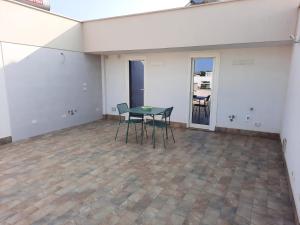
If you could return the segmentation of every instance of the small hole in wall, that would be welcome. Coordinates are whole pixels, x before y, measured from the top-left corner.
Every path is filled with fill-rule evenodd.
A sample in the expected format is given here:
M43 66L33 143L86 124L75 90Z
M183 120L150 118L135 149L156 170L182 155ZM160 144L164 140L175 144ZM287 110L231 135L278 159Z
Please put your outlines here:
M64 53L62 52L59 54L61 55L63 59L62 60L62 64L64 64L66 59L66 57Z
M260 122L256 122L254 123L255 127L260 128L262 125L262 123Z

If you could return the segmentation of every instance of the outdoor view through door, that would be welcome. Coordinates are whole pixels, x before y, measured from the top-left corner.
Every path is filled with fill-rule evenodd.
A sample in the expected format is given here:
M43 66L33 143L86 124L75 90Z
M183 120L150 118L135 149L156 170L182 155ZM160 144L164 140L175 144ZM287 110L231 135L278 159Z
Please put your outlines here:
M210 114L211 104L212 86L213 78L214 58L194 58L193 61L192 86L193 90L192 103L192 117L191 119L193 124L206 125L210 125L210 120L211 112Z
M144 104L144 61L138 60L134 60L136 61L129 61L129 81L130 107L134 107L143 106Z

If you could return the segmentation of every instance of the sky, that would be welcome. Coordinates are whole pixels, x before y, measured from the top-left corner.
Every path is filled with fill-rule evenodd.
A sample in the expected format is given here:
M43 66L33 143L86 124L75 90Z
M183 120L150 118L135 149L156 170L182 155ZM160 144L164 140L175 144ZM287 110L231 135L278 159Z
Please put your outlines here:
M212 58L199 58L201 59L196 59L195 62L195 72L208 71L213 71L213 67L214 61Z
M138 13L153 11L171 8L182 7L186 5L190 0L50 0L51 12L75 19L80 21L110 17Z

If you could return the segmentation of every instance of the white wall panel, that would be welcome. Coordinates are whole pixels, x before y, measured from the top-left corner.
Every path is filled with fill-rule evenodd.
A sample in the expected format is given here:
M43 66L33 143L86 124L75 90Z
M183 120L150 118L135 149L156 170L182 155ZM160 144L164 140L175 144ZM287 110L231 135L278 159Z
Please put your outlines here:
M3 138L10 137L11 135L10 123L9 114L8 104L7 100L6 85L5 80L3 63L2 52L2 44L0 41L0 139Z
M8 1L0 0L0 41L5 42L16 43L36 46L78 51L82 51L82 27L81 23L73 20L62 17L37 9Z
M88 52L108 52L119 51L140 50L163 49L202 46L202 47L234 44L272 42L282 42L289 41L289 35L294 33L296 28L297 10L299 4L299 0L290 0L286 1L278 0L240 0L192 7L151 13L91 21L83 23L84 39L84 49Z
M102 110L100 62L100 57L76 52L62 51L45 48L41 48L12 44L3 43L3 50L5 69L6 86L9 104L12 135L14 141L34 136L55 130L89 122L99 119L102 115ZM72 116L68 114L68 110L75 110L78 112Z
M299 44L295 44L293 50L291 65L290 76L288 85L288 89L286 99L285 111L284 116L281 135L282 139L286 139L287 143L285 151L285 155L291 183L296 204L298 214L298 218L300 218L300 165L299 161L300 157L300 97L300 63L299 65L300 57L300 48ZM298 30L297 34L300 35L300 18L299 16Z
M226 49L216 51L221 55L218 96L217 117L217 126L231 128L279 133L284 105L290 62L291 47L272 47L266 48ZM190 52L172 52L170 53L154 53L140 54L140 57L145 58L145 105L161 106L165 107L170 106L174 106L173 121L187 123L189 114L189 104L188 100L190 93L190 86L189 82L190 78L189 70L191 65L190 58ZM121 102L128 100L128 76L125 69L128 58L137 56L131 55L110 55L106 61L106 72L107 114L114 114L112 107ZM229 121L228 116L232 114L236 115L237 119L232 122ZM246 115L251 115L251 120L246 122ZM250 107L254 107L254 111L250 112Z

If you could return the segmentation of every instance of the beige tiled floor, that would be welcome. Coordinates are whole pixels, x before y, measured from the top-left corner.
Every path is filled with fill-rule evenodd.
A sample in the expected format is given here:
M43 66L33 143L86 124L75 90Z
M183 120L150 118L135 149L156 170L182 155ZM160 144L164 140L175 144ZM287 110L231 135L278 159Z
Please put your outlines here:
M0 147L0 224L80 224L84 225L101 224L105 225L116 224L174 224L233 225L237 224L246 225L293 225L293 215L288 193L287 181L280 152L280 143L274 140L191 130L175 130L176 145L170 141L166 150L162 148L160 136L157 149L152 148L150 141L142 146L135 143L135 136L130 136L128 145L124 144L124 128L120 133L120 137L116 143L113 139L116 128L113 121L102 121L62 131L21 142Z

